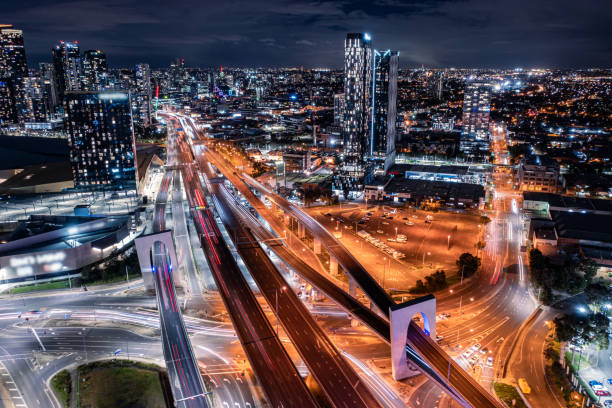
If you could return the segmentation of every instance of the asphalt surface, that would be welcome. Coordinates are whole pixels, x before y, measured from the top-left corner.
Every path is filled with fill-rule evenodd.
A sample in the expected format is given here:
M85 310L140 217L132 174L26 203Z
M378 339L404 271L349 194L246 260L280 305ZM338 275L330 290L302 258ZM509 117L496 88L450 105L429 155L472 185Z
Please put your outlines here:
M166 365L175 402L177 407L209 407L205 386L187 334L180 309L177 304L177 298L174 284L173 269L179 266L170 265L170 256L162 242L156 242L152 249L153 278L155 285L162 336L162 342ZM165 211L168 193L168 183L165 175L155 204L154 232L162 232L165 228Z
M181 171L194 222L211 271L239 338L254 371L261 384L269 404L273 407L317 407L316 403L275 333L239 268L223 238L212 213L205 201L205 193L197 174L190 151L183 140L179 146Z
M207 161L203 157L199 161L201 170L204 169L210 184L210 191L215 199L215 203L230 234L234 239L234 243L263 295L281 323L295 347L333 406L338 407L373 407L380 406L368 388L345 360L296 295L288 286L286 282L252 234L245 226L245 219L253 217L234 200L220 180L211 183L210 180L216 178L209 170Z
M323 227L311 217L291 204L286 200L270 191L248 176L242 175L246 182L263 194L289 214L298 218L321 242L342 266L344 270L352 276L360 287L385 315L389 316L389 309L394 303L390 297L344 247ZM500 403L486 391L448 355L423 332L413 320L408 331L407 341L418 353L422 358L436 370L437 374L446 377L450 367L450 374L448 383L464 398L472 405L480 407L499 407Z

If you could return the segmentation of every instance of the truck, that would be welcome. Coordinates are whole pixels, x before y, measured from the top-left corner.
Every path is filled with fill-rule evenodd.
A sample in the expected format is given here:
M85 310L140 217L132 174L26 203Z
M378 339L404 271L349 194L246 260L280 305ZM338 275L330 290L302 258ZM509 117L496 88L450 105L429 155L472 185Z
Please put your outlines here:
M531 390L531 389L526 380L524 379L526 378L520 378L519 377L518 382L519 387L523 394L530 394Z

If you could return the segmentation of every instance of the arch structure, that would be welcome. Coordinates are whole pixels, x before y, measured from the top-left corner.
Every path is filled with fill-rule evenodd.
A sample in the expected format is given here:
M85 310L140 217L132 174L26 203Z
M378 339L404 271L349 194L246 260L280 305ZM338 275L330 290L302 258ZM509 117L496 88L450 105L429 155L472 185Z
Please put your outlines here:
M410 300L401 304L394 305L390 307L390 314L392 373L395 380L399 380L410 377L421 373L414 367L410 367L407 361L406 350L407 338L410 322L416 314L420 314L424 324L424 329L431 337L436 338L436 299L432 294Z
M146 290L155 290L155 285L152 274L152 253L153 247L156 242L161 242L165 247L169 253L172 265L178 266L178 262L171 229L162 232L145 235L135 239L135 246L144 283ZM178 274L173 274L173 278L175 286L182 286L179 281Z

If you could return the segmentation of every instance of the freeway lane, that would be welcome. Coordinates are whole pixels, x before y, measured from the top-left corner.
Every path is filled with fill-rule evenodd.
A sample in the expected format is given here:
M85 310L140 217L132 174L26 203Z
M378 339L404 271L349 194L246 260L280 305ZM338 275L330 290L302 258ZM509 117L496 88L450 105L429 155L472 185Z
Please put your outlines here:
M205 386L186 331L181 312L177 305L177 301L172 270L172 265L169 265L169 254L162 243L156 242L152 249L152 273L155 284L162 336L162 342L165 360L176 405L180 407L190 408L194 407L210 407L207 399ZM165 227L165 211L169 186L171 179L166 177L168 173L163 178L156 202L153 223L155 232L161 232Z
M316 403L268 321L258 302L247 283L229 249L223 239L212 214L204 200L205 194L189 153L185 148L179 146L181 169L192 216L200 241L219 291L233 323L239 338L253 369L263 388L269 404L273 407L317 407Z
M215 199L215 203L230 234L234 239L237 248L264 297L277 316L300 355L334 407L375 407L380 406L369 390L318 325L292 290L287 290L287 283L255 239L250 231L244 227L244 219L253 217L234 201L223 184L210 181L215 178L211 171L204 171L209 180L209 189ZM200 169L209 169L205 160L200 160Z

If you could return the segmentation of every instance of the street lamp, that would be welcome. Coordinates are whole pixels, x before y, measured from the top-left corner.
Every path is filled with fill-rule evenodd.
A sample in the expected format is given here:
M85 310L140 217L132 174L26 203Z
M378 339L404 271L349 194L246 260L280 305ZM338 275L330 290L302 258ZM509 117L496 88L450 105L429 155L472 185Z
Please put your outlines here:
M429 256L432 254L429 252L425 253L424 251L423 255L423 259L422 262L424 267L425 259L425 255Z
M278 323L279 319L278 310L278 290L275 290L276 309L276 332L278 338ZM281 288L281 292L284 292L287 288L286 286L282 286Z
M398 235L398 227L395 227L396 236L395 238L397 241Z
M450 236L451 238L450 233L447 237L447 242L448 250L450 250Z

